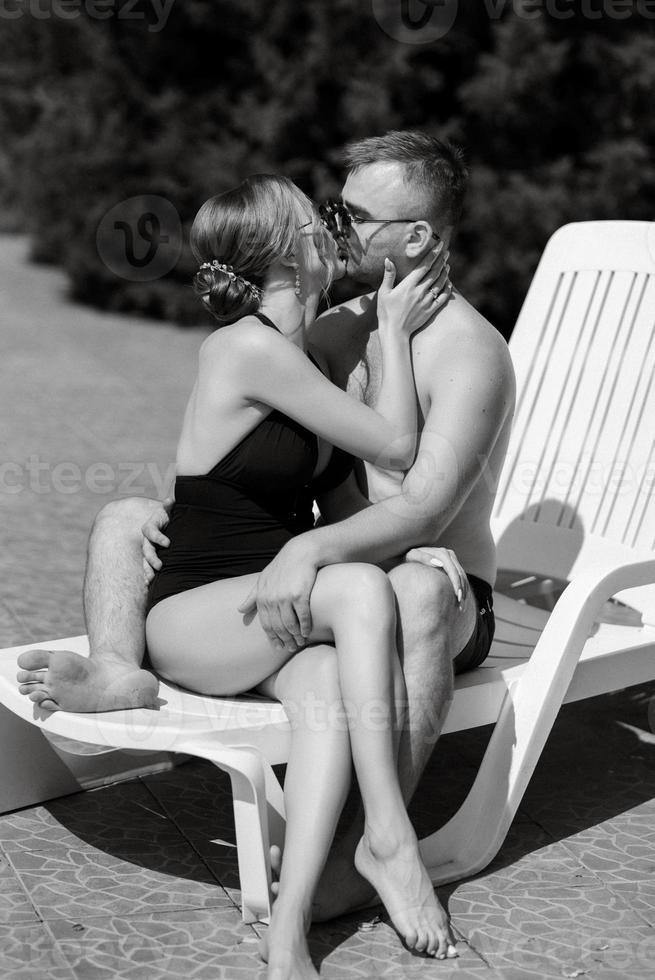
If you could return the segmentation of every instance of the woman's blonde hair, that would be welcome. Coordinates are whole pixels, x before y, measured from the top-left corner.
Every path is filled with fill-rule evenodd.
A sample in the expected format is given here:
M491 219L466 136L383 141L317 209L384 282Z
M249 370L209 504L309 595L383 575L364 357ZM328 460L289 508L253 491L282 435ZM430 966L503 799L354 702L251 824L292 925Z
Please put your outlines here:
M280 257L297 261L301 277L308 258L309 239L299 227L312 222L312 239L320 260L326 271L324 289L330 284L330 266L328 259L329 234L321 224L312 201L288 178L275 175L257 174L249 177L240 185L205 202L196 216L190 234L191 249L201 266L194 280L194 287L212 313L221 324L229 324L257 310L268 270Z

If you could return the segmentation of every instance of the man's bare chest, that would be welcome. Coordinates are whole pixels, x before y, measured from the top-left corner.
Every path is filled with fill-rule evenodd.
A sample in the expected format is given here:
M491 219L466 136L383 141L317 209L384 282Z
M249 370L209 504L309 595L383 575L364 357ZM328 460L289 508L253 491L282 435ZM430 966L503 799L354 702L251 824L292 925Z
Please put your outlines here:
M377 333L372 333L366 344L350 355L350 369L346 383L346 389L349 394L368 405L373 406L377 403L383 376L383 358ZM421 411L425 414L429 404L423 372L423 362L421 346L414 343L412 347L412 357L415 383Z
M368 349L357 362L347 378L347 392L369 406L376 404L382 380L382 361L378 351L371 354Z

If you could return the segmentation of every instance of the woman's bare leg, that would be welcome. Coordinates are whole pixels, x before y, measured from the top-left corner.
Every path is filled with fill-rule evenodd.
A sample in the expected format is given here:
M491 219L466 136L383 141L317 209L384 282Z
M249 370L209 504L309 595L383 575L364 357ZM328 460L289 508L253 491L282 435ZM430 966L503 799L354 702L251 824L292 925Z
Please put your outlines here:
M393 724L394 685L400 669L395 649L395 608L391 587L385 574L370 564L334 565L320 570L310 601L314 626L311 641L335 641L342 694L348 710L351 747L366 812L366 830L356 857L359 871L371 881L407 944L428 952L444 954L450 937L446 914L438 903L428 877L420 861L415 833L407 815L397 777ZM290 654L272 649L257 620L246 625L236 608L251 589L254 575L215 583L166 599L152 610L147 622L147 640L153 666L167 678L204 693L233 694L252 688L282 666Z
M351 755L348 731L343 719L337 660L334 648L321 645L302 650L289 661L271 678L259 685L259 690L283 703L292 724L291 748L284 785L285 805L287 819L282 870L269 931L262 945L262 954L269 963L269 977L294 977L293 966L300 959L303 978L317 976L308 954L305 937L310 925L312 899L332 842L339 816L349 788L351 776Z
M335 577L323 615L330 618L338 657L340 685L344 703L349 709L349 729L353 759L365 812L365 830L355 854L356 869L372 884L386 908L396 928L409 947L444 957L452 938L447 916L437 899L428 875L420 859L416 835L408 816L398 777L395 697L403 678L396 648L396 620L394 594L386 574L373 565L329 566L322 570L326 581L331 574ZM349 570L351 598L346 599L340 578L344 568ZM320 593L315 604L320 610L322 597Z

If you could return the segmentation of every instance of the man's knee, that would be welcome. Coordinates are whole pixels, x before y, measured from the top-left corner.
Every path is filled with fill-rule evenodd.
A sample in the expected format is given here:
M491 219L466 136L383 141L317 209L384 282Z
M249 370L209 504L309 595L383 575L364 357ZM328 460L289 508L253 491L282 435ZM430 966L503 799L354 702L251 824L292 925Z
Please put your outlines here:
M112 501L105 505L97 514L93 525L92 534L107 530L115 534L131 535L136 533L140 535L143 524L147 521L154 511L161 507L161 502L149 498L137 497L130 497Z
M450 631L458 610L458 603L451 582L445 572L431 568L416 562L406 562L391 570L389 576L397 600L403 631L403 635L407 638L409 632L420 635L426 639Z

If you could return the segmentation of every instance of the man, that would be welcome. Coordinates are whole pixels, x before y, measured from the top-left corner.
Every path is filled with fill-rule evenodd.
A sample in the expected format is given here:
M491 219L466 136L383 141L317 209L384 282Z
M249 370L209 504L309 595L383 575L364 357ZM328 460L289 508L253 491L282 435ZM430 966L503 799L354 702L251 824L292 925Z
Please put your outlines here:
M488 522L507 445L514 403L514 378L506 343L493 327L458 293L411 339L421 432L416 461L404 476L381 471L368 464L360 466L360 483L373 504L338 524L321 527L291 540L260 576L257 590L240 609L256 609L272 643L297 651L309 630L309 597L318 568L338 561L384 562L397 598L400 648L408 698L407 724L400 736L399 767L405 798L410 799L436 742L452 696L453 671L475 667L487 654L494 625L490 597L496 572L495 549ZM91 535L85 589L85 608L92 657L89 662L69 654L30 651L21 658L20 689L47 707L86 711L156 703L156 679L139 668L144 654L143 623L146 594L141 563L141 526L146 522L150 539L164 547L166 515L160 504L142 499L112 503L100 513ZM396 132L354 143L347 151L348 174L340 206L325 211L347 252L349 273L375 290L382 280L385 256L393 260L401 279L439 238L447 249L460 213L467 175L459 151L423 133ZM315 324L312 339L325 356L333 380L366 403L375 404L382 371L373 292L328 311ZM351 859L362 829L356 826L338 844L317 896L317 918L328 918L371 899L366 884L355 873ZM471 588L456 596L449 577L458 562L466 571ZM33 672L48 667L45 679Z

